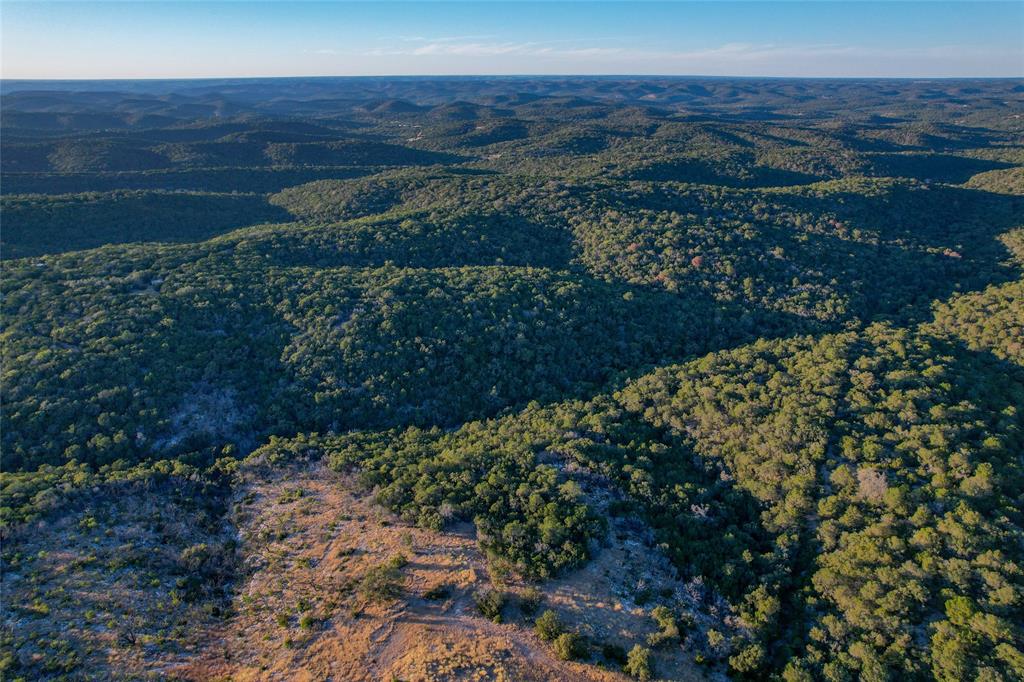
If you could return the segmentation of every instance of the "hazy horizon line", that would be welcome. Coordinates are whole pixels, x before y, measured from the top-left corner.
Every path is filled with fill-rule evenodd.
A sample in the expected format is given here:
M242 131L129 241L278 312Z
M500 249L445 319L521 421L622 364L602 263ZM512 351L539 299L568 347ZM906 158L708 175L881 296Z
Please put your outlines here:
M567 73L496 73L462 74L453 73L423 74L392 73L386 74L291 75L159 76L57 77L53 78L0 76L0 83L25 82L51 83L70 82L168 81L286 80L339 79L381 79L418 78L429 79L522 78L545 79L567 78L586 79L626 78L647 79L768 80L977 80L1024 80L1024 75L986 76L977 75L931 76L906 75L894 76L864 76L858 75L832 76L778 75L711 75L707 74L613 73L590 74L565 72Z

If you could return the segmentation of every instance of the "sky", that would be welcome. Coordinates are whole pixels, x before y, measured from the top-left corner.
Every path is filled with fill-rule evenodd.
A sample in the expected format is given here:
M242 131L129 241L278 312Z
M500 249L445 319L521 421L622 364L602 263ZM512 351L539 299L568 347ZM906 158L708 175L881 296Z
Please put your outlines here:
M211 2L180 0L176 2L23 2L0 0L0 74L6 79L153 78L386 75L587 74L838 77L1024 77L1024 2L890 2L806 0L802 2L755 1L659 2Z

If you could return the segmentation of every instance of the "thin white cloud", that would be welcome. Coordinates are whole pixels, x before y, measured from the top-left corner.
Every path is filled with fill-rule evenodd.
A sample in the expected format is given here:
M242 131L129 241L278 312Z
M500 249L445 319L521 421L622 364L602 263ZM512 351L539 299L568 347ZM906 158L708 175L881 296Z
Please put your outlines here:
M950 45L920 48L877 48L832 44L793 46L770 44L730 43L716 47L687 50L653 50L617 47L564 46L565 41L523 42L488 42L466 37L450 37L436 38L408 37L405 42L424 43L413 46L377 47L359 53L366 56L448 56L481 57L509 56L565 58L624 61L656 60L671 62L692 62L707 61L743 63L784 58L859 57L911 56L951 58L966 54L978 55L999 52L982 48ZM317 53L335 53L324 50Z
M515 56L526 57L580 57L622 54L623 48L595 47L578 47L578 40L552 40L537 42L518 42L510 41L502 42L488 41L494 36L483 35L479 36L450 36L429 38L421 36L400 36L395 39L403 43L418 43L414 45L393 45L376 47L360 52L361 56L447 56L480 57Z
M660 60L669 63L718 64L747 65L761 63L767 64L822 60L829 64L838 59L853 66L859 60L954 60L960 58L983 58L1003 57L1021 53L1002 49L973 46L947 45L926 47L882 48L834 44L804 45L788 45L732 43L709 49L673 51L638 51L621 55L625 58L641 60Z
M416 42L445 43L470 41L489 40L496 37L492 34L482 34L479 35L444 36L431 38L422 36L400 36L396 39L403 42Z
M551 53L551 48L542 46L535 43L518 43L440 42L434 41L413 49L410 54L414 56L435 55L453 55L475 57L480 57L504 55L533 56Z
M383 72L452 73L641 73L755 76L955 76L1000 69L1012 72L1021 62L1022 50L972 45L949 45L897 48L824 43L799 45L736 42L693 49L658 49L624 45L619 41L609 41L599 45L576 40L498 41L482 36L403 36L369 49L319 49L316 54L333 61L364 64L368 58Z

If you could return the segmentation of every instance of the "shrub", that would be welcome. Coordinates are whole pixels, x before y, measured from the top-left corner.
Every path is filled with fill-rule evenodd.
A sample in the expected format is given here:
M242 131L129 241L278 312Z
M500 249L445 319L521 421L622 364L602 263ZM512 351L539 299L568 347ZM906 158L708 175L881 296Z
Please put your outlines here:
M217 545L213 546L201 543L184 548L178 556L178 567L181 572L189 574L204 582L218 581L230 572L231 557L229 548Z
M186 548L181 551L178 561L179 566L183 571L193 573L200 573L210 561L212 556L212 552L208 545L204 543L200 543Z
M24 610L28 611L33 614L40 617L49 615L50 611L50 607L41 599L36 597L30 605L24 607Z
M552 647L555 655L558 659L567 661L581 658L585 653L585 648L582 638L577 634L573 632L564 632L556 637L552 643Z
M764 646L760 643L755 642L746 646L737 653L729 658L729 663L732 670L744 674L754 673L765 664L766 656L766 652Z
M305 496L305 491L301 488L290 488L281 492L277 499L278 504L287 504L298 500Z
M556 613L549 609L544 612L535 620L535 630L540 638L544 641L551 642L563 632L564 628Z
M389 562L370 569L363 577L359 584L358 591L363 598L372 601L385 601L398 598L401 594L402 589L403 577L399 569Z
M725 637L722 633L714 629L709 629L706 634L709 648L716 653L720 653L726 644Z
M543 594L536 588L531 587L524 592L520 598L519 604L519 608L522 613L527 616L531 616L536 613L543 601Z
M679 640L680 636L680 631L675 617L671 610L664 606L658 606L652 611L652 616L660 628L658 632L650 634L647 639L649 645L653 647L665 645Z
M653 671L650 656L650 649L636 644L629 652L624 670L628 674L633 677L644 682L651 680L653 676Z
M477 608L482 615L492 621L497 623L501 622L501 612L505 604L506 600L505 594L499 591L491 589L477 594L474 599Z
M387 565L395 569L400 569L408 565L408 558L403 554L397 554L388 561Z
M172 592L172 604L176 605L182 601L189 603L193 603L199 600L203 595L203 591L205 583L199 574L192 574L178 578L175 582L176 589Z
M513 567L509 562L499 555L494 553L489 553L487 567L489 577L494 584L503 585L513 573Z

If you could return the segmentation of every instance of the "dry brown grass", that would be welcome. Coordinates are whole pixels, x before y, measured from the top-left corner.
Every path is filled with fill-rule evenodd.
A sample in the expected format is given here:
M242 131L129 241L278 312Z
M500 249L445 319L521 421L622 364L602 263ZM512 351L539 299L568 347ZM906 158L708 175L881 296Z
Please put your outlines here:
M442 533L411 527L379 507L348 478L317 464L297 468L252 470L231 499L229 518L197 524L195 509L170 502L165 491L102 496L88 509L66 510L18 540L19 563L4 576L5 602L16 605L4 619L9 641L14 632L25 679L56 677L61 671L44 667L49 660L74 662L71 678L113 679L422 681L433 680L622 680L626 678L600 654L602 644L617 644L627 651L657 629L650 613L655 603L636 604L638 593L684 594L686 586L675 581L667 561L644 542L645 528L614 520L609 543L584 568L543 585L530 585L486 566L469 523ZM231 539L239 544L230 604L205 593L191 604L179 599L183 548L199 543L222 544ZM533 631L533 620L544 609L554 609L566 627L583 635L591 653L584 662L560 661ZM705 672L692 663L692 654L678 643L653 652L660 679L696 680ZM492 588L507 596L499 624L482 617L474 596ZM520 606L531 590L541 601L533 613ZM48 613L33 612L33 603L45 604ZM66 650L39 643L65 641Z
M237 518L252 573L236 598L236 616L215 631L201 656L175 671L189 679L281 680L613 680L625 677L594 664L559 661L532 631L532 618L520 613L515 598L530 587L512 580L495 587L468 524L443 534L404 525L356 492L348 479L317 465L299 472L291 471L256 483L239 493ZM651 560L642 549L616 542L583 570L541 587L545 608L555 608L568 624L598 641L615 641L628 649L655 629L648 611L613 593L630 591L624 582L632 575L674 588L666 564ZM357 588L367 572L399 555L406 556L401 597L381 602L369 600ZM659 673L669 680L698 679L701 674L681 647L655 654ZM500 625L481 617L472 599L477 592L494 587L511 595ZM301 613L310 613L316 624L306 629L297 624Z

